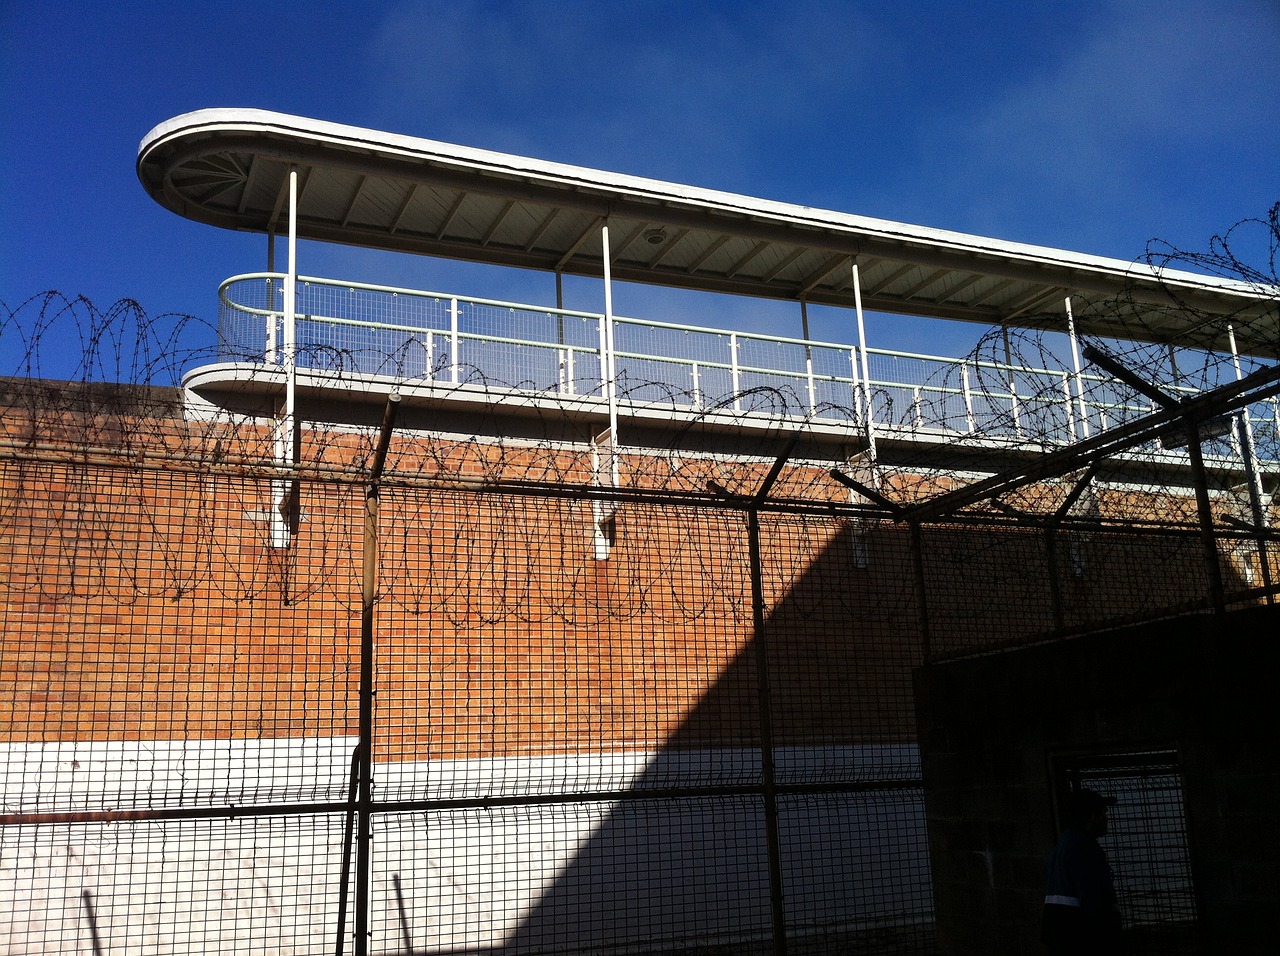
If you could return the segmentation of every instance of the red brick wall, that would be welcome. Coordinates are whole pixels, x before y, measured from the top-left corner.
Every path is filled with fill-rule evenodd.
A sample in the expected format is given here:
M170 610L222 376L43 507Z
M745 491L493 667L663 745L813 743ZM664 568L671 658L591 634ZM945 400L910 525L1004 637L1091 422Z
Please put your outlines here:
M356 733L360 616L360 560L368 438L352 433L306 432L302 457L315 476L301 483L301 527L287 549L269 544L274 488L262 465L271 450L268 430L44 409L37 420L10 413L0 476L0 545L9 562L1 596L6 649L0 666L1 738L12 741L328 736ZM744 514L709 506L622 504L610 558L593 558L591 503L572 498L460 490L455 481L518 477L553 484L590 482L590 455L582 452L396 435L388 475L413 478L413 488L389 482L382 492L376 703L379 760L755 743L759 706ZM907 530L891 523L765 514L761 528L777 743L887 742L914 739L910 670L921 658L921 622ZM925 529L930 637L935 651L1051 630L1043 536L1025 530ZM1064 577L1071 625L1124 609L1149 582L1131 580L1134 565L1149 567L1149 542L1082 541L1082 570ZM623 470L647 484L703 491L710 476L733 491L753 492L768 465L710 461L629 460ZM1196 539L1162 544L1166 591L1202 587ZM786 471L775 493L842 502L848 494L816 468ZM893 493L912 492L905 477Z

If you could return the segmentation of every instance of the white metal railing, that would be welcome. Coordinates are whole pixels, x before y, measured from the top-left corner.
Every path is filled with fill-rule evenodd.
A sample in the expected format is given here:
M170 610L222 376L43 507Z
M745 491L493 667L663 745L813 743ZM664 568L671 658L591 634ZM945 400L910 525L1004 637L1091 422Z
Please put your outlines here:
M615 316L614 337L619 399L630 402L665 402L695 410L763 411L778 416L860 422L953 434L982 434L1065 443L1151 412L1152 406L1094 374L872 348L864 349L869 381L861 381L862 352L855 346ZM464 296L299 276L297 285L295 330L298 367L453 384L487 384L542 393L604 397L605 318L600 314ZM226 358L270 364L283 363L283 273L256 273L229 278L220 287L220 352ZM1280 404L1274 399L1249 409L1252 429L1273 439L1280 434Z

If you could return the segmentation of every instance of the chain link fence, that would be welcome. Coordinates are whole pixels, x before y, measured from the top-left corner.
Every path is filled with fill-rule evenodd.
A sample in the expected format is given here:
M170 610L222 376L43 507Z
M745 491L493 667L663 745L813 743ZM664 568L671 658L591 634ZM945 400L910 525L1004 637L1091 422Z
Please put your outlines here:
M29 953L805 953L931 953L937 947L912 685L912 668L934 659L1212 606L1213 592L1194 495L1177 483L1100 483L1064 513L1073 480L1044 479L981 509L917 525L831 479L828 462L761 458L745 436L734 454L623 450L621 487L593 485L590 449L558 442L395 432L378 491L371 602L368 516L376 429L307 427L296 467L277 463L269 425L239 417L186 419L178 391L156 384L52 383L28 374L4 381L0 468L4 720L0 734L0 948ZM1269 601L1276 560L1259 534L1220 525L1213 534L1227 604ZM880 476L882 492L903 507L939 488L940 474L905 464ZM129 382L176 381L177 363L162 349L128 361ZM280 483L296 482L295 525L280 546ZM87 305L46 300L42 312L100 323ZM601 500L613 515L607 559L593 548ZM124 373L94 352L85 363L119 381ZM1212 500L1224 515L1233 499L1227 488Z

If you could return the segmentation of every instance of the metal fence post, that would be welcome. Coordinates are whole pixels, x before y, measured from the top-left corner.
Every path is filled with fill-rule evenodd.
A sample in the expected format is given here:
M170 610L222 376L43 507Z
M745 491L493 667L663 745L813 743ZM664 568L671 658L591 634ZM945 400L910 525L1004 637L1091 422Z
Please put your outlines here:
M1225 610L1225 594L1207 479L1200 442L1199 423L1187 417L1185 424L1191 470L1196 492L1197 510L1208 579L1209 595L1211 606L1215 614L1223 614Z
M1043 528L1046 557L1046 570L1049 577L1051 608L1054 630L1061 633L1065 628L1065 615L1063 605L1060 570L1057 548L1057 525L1051 522Z
M362 577L362 602L359 710L359 782L357 802L357 856L354 941L355 956L364 956L368 951L371 868L372 771L374 672L374 614L377 597L378 575L378 532L380 481L401 396L392 393L388 398L372 463L366 492L363 525Z
M759 512L799 441L800 433L795 432L752 497L733 496L713 480L707 484L712 492L745 510L747 522L749 573L751 582L753 630L752 642L757 685L761 758L762 799L765 816L774 956L786 956L787 947L784 892L772 718L772 692L769 663L769 650Z
M910 531L910 540L917 604L919 613L922 660L926 661L930 659L932 650L928 608L928 592L923 553L923 536L920 522L913 520L908 522Z
M754 660L757 672L757 689L759 712L762 784L768 859L774 956L785 956L787 950L785 926L785 904L782 880L781 850L777 800L772 721L772 695L767 634L758 502L747 508L748 545L752 591Z

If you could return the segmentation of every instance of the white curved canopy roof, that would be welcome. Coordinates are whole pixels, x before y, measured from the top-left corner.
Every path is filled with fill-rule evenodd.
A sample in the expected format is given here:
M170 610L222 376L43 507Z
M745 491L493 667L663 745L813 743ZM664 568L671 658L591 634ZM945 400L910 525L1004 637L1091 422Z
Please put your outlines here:
M1220 317L1231 315L1242 351L1277 355L1278 298L1221 278L1167 271L1158 276L1146 265L834 212L251 109L209 109L178 116L155 127L140 144L136 171L154 200L184 217L236 230L283 232L289 166L300 168L298 236L361 246L591 276L603 274L600 223L610 221L612 276L621 280L717 292L852 306L852 262L859 263L863 307L876 311L1024 326L1063 328L1063 300L1069 293L1081 332L1225 349ZM1104 303L1123 294L1134 304L1122 320Z

